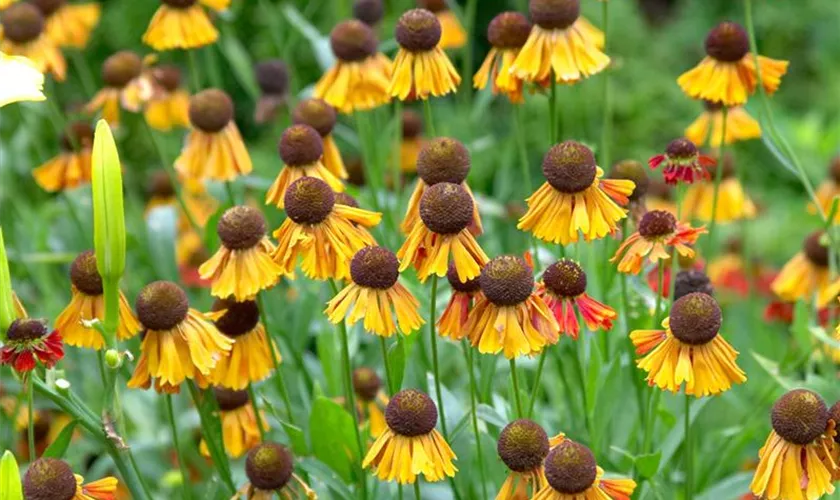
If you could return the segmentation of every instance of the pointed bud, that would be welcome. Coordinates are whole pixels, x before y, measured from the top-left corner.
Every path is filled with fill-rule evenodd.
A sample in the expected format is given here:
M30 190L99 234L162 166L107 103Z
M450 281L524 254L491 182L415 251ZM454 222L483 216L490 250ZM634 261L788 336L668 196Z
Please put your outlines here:
M16 318L13 294L12 296L11 278L5 248L3 237L2 228L0 228L0 339L4 339L7 329Z

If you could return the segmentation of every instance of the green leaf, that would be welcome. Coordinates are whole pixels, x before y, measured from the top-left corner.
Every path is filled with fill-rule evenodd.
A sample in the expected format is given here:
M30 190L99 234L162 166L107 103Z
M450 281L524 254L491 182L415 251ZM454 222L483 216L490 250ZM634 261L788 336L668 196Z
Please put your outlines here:
M347 482L353 481L354 475L354 465L360 461L360 451L356 442L355 437L353 418L342 406L324 397L319 397L314 400L310 417L310 440L314 456L327 465Z
M326 382L326 389L329 394L339 394L342 390L340 364L335 362L339 357L338 349L336 345L336 335L322 333L316 336L316 351L324 374L324 378Z
M219 46L227 61L234 76L246 91L251 99L256 100L260 96L260 91L254 76L251 58L247 51L243 46L238 37L232 33L228 36L221 36L219 42Z
M597 395L599 387L599 380L603 363L599 348L590 342L593 337L582 331L582 337L579 342L585 342L584 346L588 344L591 348L589 352L586 379L586 410L591 419L594 414L595 406L597 399Z
M791 390L797 385L795 381L787 377L783 377L781 374L778 363L777 363L762 356L755 352L751 352L752 356L765 371L770 375L773 380L779 384L779 386L787 390Z
M482 403L476 407L476 417L500 429L505 427L509 422L492 407L486 404Z
M641 455L635 458L635 464L640 475L644 478L648 479L654 477L657 472L658 471L662 456L661 450L654 453Z
M685 429L683 425L674 425L661 446L659 451L661 454L661 463L669 464L671 459L674 455L679 447L684 441ZM689 418L692 425L700 412L711 400L711 398L704 398L691 402Z
M50 458L62 459L65 455L71 441L73 434L78 423L78 420L73 420L64 427L56 438L45 451L42 456Z
M176 210L170 206L162 206L151 209L146 218L149 238L147 240L151 256L160 276L163 276L170 280L177 281L179 276L175 255L177 216Z
M697 496L697 500L716 500L724 498L729 498L739 494L747 493L754 474L753 472L738 472L722 480L705 490Z
M398 341L388 349L388 360L390 372L392 379L392 384L394 391L399 391L401 388L405 373L405 368L406 360L405 351L402 343Z
M21 480L18 465L14 456L10 451L6 450L0 460L0 500L23 500Z
M101 120L97 123L92 151L92 187L94 218L94 244L99 274L105 279L117 281L122 277L125 267L126 244L122 173L119 156L112 132L107 122Z
M346 500L353 500L356 498L344 482L331 470L322 463L312 458L305 458L299 461L299 466L313 478L321 481L340 498Z
M220 241L216 230L215 229L226 208L225 206L220 206L214 214L209 217L205 227L208 229L204 231L204 247L213 250L218 248Z
M4 340L8 328L15 319L16 315L14 307L14 299L12 294L11 279L5 247L3 236L2 227L0 227L0 340Z

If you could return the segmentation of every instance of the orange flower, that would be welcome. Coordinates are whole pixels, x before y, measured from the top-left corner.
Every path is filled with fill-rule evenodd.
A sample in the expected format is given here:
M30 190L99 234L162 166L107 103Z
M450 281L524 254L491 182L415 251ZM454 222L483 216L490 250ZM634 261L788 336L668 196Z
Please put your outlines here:
M705 227L695 228L678 221L672 213L660 210L655 210L645 213L638 225L638 230L627 238L620 246L610 262L618 262L618 270L623 273L637 274L641 271L645 256L652 263L657 263L662 260L670 259L669 247L675 247L678 254L690 258L695 254L693 247L700 235L706 233Z

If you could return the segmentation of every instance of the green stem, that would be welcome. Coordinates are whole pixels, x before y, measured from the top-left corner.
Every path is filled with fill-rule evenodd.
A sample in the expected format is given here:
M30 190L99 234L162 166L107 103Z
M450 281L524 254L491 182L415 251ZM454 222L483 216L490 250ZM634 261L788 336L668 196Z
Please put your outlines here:
M37 459L35 446L34 431L35 414L34 413L34 384L33 375L30 374L26 382L28 387L27 403L28 411L28 428L27 430L29 455L30 463Z
M247 389L248 391L249 398L254 411L258 429L260 433L261 439L263 442L266 441L266 431L265 426L262 419L256 393L254 389L253 384L249 384Z
M541 379L545 364L548 349L544 348L540 355L531 396L528 406L528 410L526 415L527 419L532 417L536 401L538 399L541 387Z
M188 61L191 84L193 88L193 92L195 93L199 92L202 88L202 82L199 70L198 63L196 59L195 50L187 50Z
M462 91L466 101L469 102L473 91L472 80L474 61L475 22L478 0L468 0L464 12L464 24L467 35L467 43L464 48L462 63L461 74L464 83Z
M369 185L371 190L372 205L375 211L382 212L379 200L380 184L381 178L376 170L375 151L374 153L375 146L370 138L368 117L363 115L361 112L355 112L354 116L363 159L363 167L365 179L365 183Z
M428 98L423 100L424 114L425 126L429 133L432 138L437 137L430 100Z
M526 190L526 196L530 196L532 192L533 188L528 158L526 139L521 106L514 106L514 125L517 150L523 177L524 186ZM538 246L536 237L532 233L527 236L530 240L530 244L532 251L535 268L534 272L536 275L538 264Z
M172 396L169 394L165 394L164 398L167 412L167 416L172 434L173 443L178 461L179 468L181 476L181 484L184 498L191 499L191 493L189 485L189 474L180 444L179 439L179 435L173 409Z
M662 292L664 288L664 270L665 268L664 261L660 259L658 263L658 274L657 289L660 292L656 294L655 307L652 317L653 321L652 329L657 329L661 322L660 314L662 307Z
M394 140L394 146L392 164L392 169L394 192L395 199L394 210L395 214L394 219L399 221L399 215L403 188L402 183L401 147L402 137L402 125L403 105L401 100L397 99L394 106L395 127Z
M728 117L728 108L724 106L722 110L723 125L722 126L722 139L717 167L715 169L715 174L713 195L712 202L712 211L709 229L709 240L706 253L707 262L712 260L714 254L716 249L716 235L718 206L720 186L723 175L723 164L725 161L726 141L725 141Z
M613 112L612 111L611 80L611 67L607 67L603 77L602 99L603 103L603 117L600 152L602 168L606 169L610 167L611 160L610 151ZM604 34L604 52L608 53L609 29L609 0L602 2L602 27Z
M522 409L522 405L520 399L518 378L516 365L515 358L512 358L509 360L511 376L511 380L513 388L513 397L515 404L517 418L523 418L524 414Z
M228 198L228 201L232 207L237 205L236 197L233 188L233 181L223 183L225 184L226 193Z
M419 479L416 479L414 483L414 487L415 499L418 500L422 500L421 492L420 488Z
M86 97L91 98L96 91L96 86L93 74L81 49L69 49L69 53L80 79L81 85Z
M485 472L481 442L481 438L478 425L477 412L477 390L472 354L465 339L461 343L469 376L471 412L471 418L473 431L476 442L476 453L483 496L481 498L490 498L487 493Z
M279 360L272 341L270 348L274 371L274 378L286 411L288 420L292 425L296 425L290 398L281 369ZM261 320L271 340L272 337L270 333L272 331L268 321L268 319L262 296L262 294L258 294L257 299ZM305 372L305 367L299 366L301 371Z
M638 373L635 361L636 356L635 347L628 335L624 343L628 357L629 362L627 366L628 376L632 382L641 421L646 422L646 407L644 403L643 386ZM629 298L627 288L627 277L625 273L619 273L621 311L619 316L622 321L623 327L622 331L626 332L630 332L629 311ZM628 234L628 221L625 217L621 222L622 226L622 234ZM638 444L638 439L635 440L636 444Z
M684 426L685 465L686 469L685 496L685 500L693 500L693 442L691 432L692 428L691 424L690 415L691 397L685 393Z
M69 215L77 229L82 237L86 240L89 236L80 216L79 215L75 205L67 192L66 191L61 193L61 197L65 203Z
M387 343L385 337L380 336L379 339L380 346L383 359L383 365L385 370L386 380L386 386L388 389L388 395L391 396L399 389L393 386L393 379L392 374L390 369L390 365L388 357L388 352Z
M438 282L438 276L434 273L432 277L430 301L430 305L429 328L434 378L439 416L444 438L448 441L449 437L446 422L441 380L439 369L439 364L436 327L436 305Z
M552 71L550 76L551 80L549 102L549 121L550 143L551 147L559 141L558 134L557 101L557 84Z
M219 443L216 439L216 435L210 427L210 422L218 419L214 414L208 413L204 405L201 400L202 395L194 382L190 380L186 382L188 389L199 414L202 432L214 465L228 491L227 493L231 495L237 490L232 480L229 462L223 447L223 443ZM208 397L206 394L202 397Z

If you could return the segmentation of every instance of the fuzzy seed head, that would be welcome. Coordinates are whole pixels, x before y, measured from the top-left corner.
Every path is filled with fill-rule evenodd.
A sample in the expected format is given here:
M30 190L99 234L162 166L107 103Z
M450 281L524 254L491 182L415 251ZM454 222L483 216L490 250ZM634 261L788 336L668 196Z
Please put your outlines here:
M233 390L222 387L214 387L213 389L214 395L221 411L232 411L245 406L249 403L249 396L247 390Z
M67 0L29 0L29 4L30 3L36 6L45 18L47 18L55 12L65 4Z
M35 5L25 2L15 3L5 8L0 15L0 24L2 24L3 34L7 39L16 44L23 44L34 41L42 34L44 27L44 17L41 12Z
M426 9L434 13L442 12L448 10L448 7L445 0L417 0L416 3L418 8Z
M170 7L178 9L185 9L190 7L196 4L197 0L162 0L162 2Z
M395 30L395 34L397 41L402 48L410 52L425 52L434 49L438 44L440 40L442 31L440 23L436 17L431 11L424 9L413 9L404 13L399 19Z
M492 46L498 49L519 49L525 44L532 28L531 24L525 16L519 12L509 11L498 14L493 18L488 27L487 36L489 41Z
M696 292L686 295L676 300L673 305L670 314L670 327L674 336L684 344L695 345L703 345L713 340L718 333L722 323L722 312L716 300L708 294Z
M254 69L255 77L263 95L282 96L287 93L289 84L289 74L287 66L282 60L276 59L270 59L258 63Z
M78 255L74 260L70 269L70 279L73 286L86 295L93 296L103 295L103 283L97 269L95 251L89 250Z
M250 450L246 458L245 469L246 475L253 486L258 489L266 491L277 490L285 486L292 477L293 469L293 456L287 448L279 444L271 442L263 442Z
M377 39L371 27L363 22L355 19L343 21L335 26L331 33L330 39L332 50L338 60L346 62L356 62L364 60L374 55L377 49Z
M260 311L257 302L252 300L247 300L242 302L238 302L232 299L217 299L212 306L212 312L225 311L225 314L215 321L215 325L219 331L229 337L234 338L247 334L257 327L260 321Z
M799 445L806 445L815 441L826 429L830 415L826 405L822 398L816 393L806 389L794 389L780 397L773 406L771 414L771 421L774 431L788 442Z
M497 451L501 459L511 471L524 473L538 469L549 452L549 439L544 429L532 420L524 419L518 419L507 425L500 434L497 445Z
M471 164L469 152L461 142L451 138L441 137L430 141L421 148L417 160L417 172L423 182L430 186L438 183L445 182L456 184L461 184L467 177Z
M456 234L468 227L473 218L473 200L464 188L457 184L443 182L431 186L426 189L421 198L419 208L420 217L427 228L432 231L439 234Z
M49 334L45 320L22 318L12 322L7 331L7 339L11 342L23 342L37 340Z
M413 389L407 389L399 392L393 396L386 408L385 416L388 427L399 435L410 437L424 435L430 433L436 425L438 416L438 411L433 401L426 393Z
M613 168L610 174L610 178L615 179L632 180L635 185L634 192L628 197L632 201L637 201L643 198L647 192L650 184L650 180L648 175L647 170L643 164L634 160L625 160L616 164Z
M65 151L72 151L80 149L90 149L93 143L94 131L90 124L84 121L75 121L67 125L61 139L61 148Z
M358 251L351 260L350 269L353 282L363 287L381 290L387 290L396 284L399 276L399 262L395 254L386 248L378 246L368 246Z
M530 297L533 291L534 283L533 271L522 257L510 255L503 255L490 260L484 267L479 278L481 290L490 302L500 307L517 305L522 303Z
M171 198L175 196L176 192L169 176L165 171L157 170L152 173L148 181L147 189L147 193L149 197Z
M530 16L533 22L542 28L550 30L562 30L571 26L580 17L580 0L530 0L529 5Z
M420 136L423 131L423 119L419 114L411 110L404 110L402 117L402 133L403 139L412 139Z
M377 25L381 20L384 14L384 8L382 0L355 0L353 7L353 17L372 27Z
M457 268L453 260L449 265L446 276L450 285L454 291L463 293L472 294L480 290L480 285L478 276L466 282L461 282L457 272Z
M813 264L819 267L827 268L829 264L829 254L828 247L822 243L824 231L818 231L810 234L805 240L803 246L803 251L809 261Z
M76 495L77 484L72 470L68 464L62 460L51 458L40 458L31 463L23 479L23 492L26 500L72 500Z
M728 62L736 62L742 59L749 51L749 40L747 32L742 26L737 23L726 21L719 24L709 32L705 41L705 45L706 53L711 57L719 61Z
M678 161L683 160L690 160L697 157L698 153L697 147L693 142L686 138L679 138L671 141L667 146L665 152L669 159Z
M135 305L137 316L144 329L158 331L170 330L182 322L186 318L189 311L189 303L187 295L177 284L167 281L156 281L143 288L138 295Z
M189 109L189 118L193 126L206 133L215 133L220 131L226 127L231 121L234 115L234 107L233 102L227 93L218 89L208 89L195 94L190 98Z
M332 132L337 120L337 115L335 109L323 100L314 98L301 101L293 111L292 117L295 124L303 124L311 126L319 133L322 138L327 136Z
M335 197L335 204L339 205L343 205L355 208L360 208L358 201L352 196L343 191L339 193L334 193Z
M182 74L181 70L178 66L171 64L163 64L154 68L153 73L156 82L164 88L168 92L174 92L180 88L182 81Z
M102 77L104 82L107 87L122 89L131 81L140 76L143 66L141 58L135 53L131 51L124 50L116 53L107 58L104 62L102 68Z
M235 206L225 211L217 224L217 233L223 245L230 250L241 250L253 248L264 238L266 230L266 222L264 216L259 210L249 206Z
M663 210L653 210L645 213L642 217L638 226L638 230L641 236L647 239L653 239L671 234L676 230L677 222L675 217L671 212Z
M368 367L360 367L353 370L352 381L355 393L365 402L370 402L375 400L382 386L381 379L374 370Z
M552 147L544 157L542 165L543 174L550 185L555 189L563 193L576 193L584 191L591 186L596 177L597 171L596 161L591 150L579 142L573 141L567 141Z
M674 298L677 300L691 293L702 293L713 296L714 292L714 288L709 277L701 270L693 270L682 270L676 275Z
M294 167L298 167L312 164L318 161L323 155L323 142L320 134L311 126L304 124L295 124L286 129L283 133L279 145L279 153L282 160L287 166Z
M581 493L589 488L595 481L597 474L597 466L594 455L587 447L569 440L565 440L549 452L545 460L545 475L552 488L561 493L572 495Z
M558 297L571 298L576 297L585 292L587 283L587 277L585 272L578 263L570 259L562 259L547 268L543 275L543 281L547 289Z
M284 197L286 213L295 223L312 225L322 223L333 210L335 203L335 194L327 184L319 179L312 177L302 177L290 185Z

